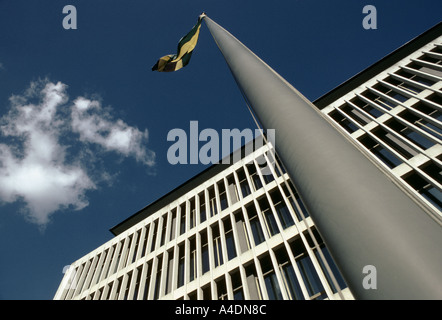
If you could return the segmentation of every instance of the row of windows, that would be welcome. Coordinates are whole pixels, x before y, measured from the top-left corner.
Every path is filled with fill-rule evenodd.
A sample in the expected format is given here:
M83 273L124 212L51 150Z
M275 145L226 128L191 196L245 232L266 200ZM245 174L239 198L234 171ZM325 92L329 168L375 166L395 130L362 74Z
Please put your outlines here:
M323 243L318 233L314 230L315 236L319 241L319 246L315 248L308 233L304 234L309 250L299 235L292 238L285 244L279 245L251 260L202 285L201 287L177 299L232 300L240 300L247 299L260 300L264 299L277 300L288 299L295 300L314 299L319 300L328 298L330 294L337 293L338 289L333 283L330 275L319 257L319 249L323 253L338 283L339 291L347 287L338 271L327 249ZM95 291L87 295L84 299L102 300L113 299L130 300L158 299L163 295L162 291L166 293L170 292L173 288L171 281L174 277L173 254L165 253L148 261ZM185 268L181 263L183 253L179 248L178 283L182 281L180 275Z
M387 77L382 80L378 79L376 84L367 88L362 93L356 93L354 98L347 100L340 106L333 109L328 115L350 134L362 129L362 134L357 135L357 140L381 162L388 168L393 169L404 163L408 164L413 170L402 175L403 181L440 211L442 211L442 192L441 183L442 163L439 158L432 158L425 156L428 160L416 167L412 166L409 160L418 155L425 154L425 150L441 144L442 136L442 94L440 86L442 79L441 46L435 46L432 50L425 52L419 57L406 65L400 66L397 71L388 73ZM385 114L391 115L385 120L377 120ZM390 112L398 106L402 106L400 111ZM423 90L427 90L427 94L419 95Z

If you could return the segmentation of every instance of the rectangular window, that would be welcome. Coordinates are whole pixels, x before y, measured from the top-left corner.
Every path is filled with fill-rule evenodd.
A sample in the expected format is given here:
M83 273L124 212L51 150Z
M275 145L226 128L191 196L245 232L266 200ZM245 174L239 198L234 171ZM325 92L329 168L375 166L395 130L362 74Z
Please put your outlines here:
M413 171L413 172L409 173L402 177L406 183L407 183L419 193L423 197L437 208L442 211L442 194L435 186L431 184L417 173Z
M253 183L254 190L256 191L260 189L263 185L260 178L259 174L258 174L255 166L252 162L252 164L247 165L247 169L251 179Z
M317 273L302 241L300 237L290 244L291 249L295 258L297 265L302 277L308 292L311 299L324 299L327 297L326 293Z
M353 122L349 120L343 115L338 111L336 109L327 114L334 120L343 128L344 128L347 132L352 133L359 129L358 128Z
M218 300L227 300L228 298L227 290L226 286L225 277L223 276L215 280L217 291Z
M158 219L154 222L152 222L154 226L153 229L152 243L151 244L150 252L153 252L155 250L156 242L157 233L158 225L159 220Z
M283 296L271 261L270 257L267 255L259 259L261 267L263 274L265 284L269 300L282 300Z
M245 266L246 278L247 286L249 291L250 299L253 300L261 300L263 299L256 270L254 263L251 263L247 266Z
M202 288L203 296L203 300L211 300L212 298L211 293L211 289L210 282L209 284Z
M201 243L202 263L202 273L204 274L210 270L209 256L208 243L207 235L207 231L204 231L200 233L201 239Z
M232 285L233 295L234 300L244 300L243 286L240 273L238 269L235 269L231 274L231 281Z
M165 288L166 290L166 294L170 293L172 289L172 285L173 267L174 257L174 253L173 249L167 252L167 260L168 258L167 267L167 272Z
M204 191L199 194L200 212L200 221L201 223L205 221L206 221L206 207Z
M227 179L228 187L227 187L232 204L236 203L239 200L238 191L236 187L235 179L233 175L234 174L232 174L227 177Z
M222 180L218 182L218 188L220 200L221 211L225 210L228 206L228 202L226 190L225 185L223 180Z
M284 285L289 296L291 300L304 300L304 296L301 289L294 270L289 258L287 252L284 247L280 247L279 249L275 250L275 253L279 266L283 280Z
M376 141L366 134L365 134L359 138L358 139L364 146L386 165L391 168L393 168L397 166L403 162L401 161L389 151L382 146Z
M171 224L170 235L169 239L170 241L174 239L175 237L176 229L177 217L176 212L177 214L177 211L175 207L171 212L172 216Z
M209 193L209 205L210 217L212 217L218 213L215 191L213 186L211 187L210 187L208 191Z
M196 225L196 212L195 203L195 199L194 197L190 200L189 205L190 203L190 211L189 224L189 229L191 229L195 227Z
M270 194L271 198L275 207L275 211L276 211L280 222L283 228L284 229L285 229L293 225L294 225L294 221L286 204L279 190L277 188L270 192Z
M251 192L245 173L243 168L240 168L237 172L241 190L243 198L247 197Z
M164 214L162 218L162 229L161 234L160 247L164 245L166 237L167 225L167 214Z
M141 266L136 269L136 275L137 273L135 284L134 292L133 296L133 300L137 300L140 286L141 282L142 270L142 266Z
M274 216L267 199L266 196L265 196L258 200L258 202L259 206L262 213L263 214L269 236L273 236L278 233L279 233L279 230Z
M249 238L245 222L243 214L241 210L241 209L234 213L234 215L236 226L238 237L238 241L241 252L242 253L248 251L251 247Z
M219 266L219 265L223 264L223 254L222 249L221 240L218 223L217 221L212 227L213 245L214 255L215 267Z
M236 257L236 251L234 237L233 231L231 223L230 218L228 218L223 221L226 241L228 260L230 260Z
M180 235L184 234L186 230L186 204L184 203L180 205Z
M142 300L147 300L148 298L148 294L150 286L152 270L152 260L151 260L145 265L146 271L146 276L145 280L144 289Z
M251 203L250 205L246 207L246 210L249 218L249 222L251 227L252 232L255 245L258 245L264 241L265 239L261 226L257 213L254 203Z
M197 276L197 258L196 245L196 241L195 237L194 237L190 239L190 252L189 271L190 277L189 281L193 281Z
M136 240L134 248L132 255L132 259L131 259L130 263L134 263L136 260L137 255L139 246L140 246L140 242L141 230L138 230L136 233Z
M185 273L185 249L184 244L180 244L178 248L179 255L178 268L178 279L177 288L178 288L184 285Z
M157 299L161 296L160 289L161 281L162 267L163 257L162 255L158 257L157 272L156 271L155 285L154 296L154 300L159 300Z

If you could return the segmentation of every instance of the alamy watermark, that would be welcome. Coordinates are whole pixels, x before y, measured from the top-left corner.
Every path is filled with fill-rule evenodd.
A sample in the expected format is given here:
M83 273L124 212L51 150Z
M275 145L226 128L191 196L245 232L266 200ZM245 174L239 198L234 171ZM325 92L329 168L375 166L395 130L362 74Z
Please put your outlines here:
M362 23L362 25L365 30L373 29L377 29L377 11L375 6L373 5L365 5L363 8L362 13L364 14L368 14L363 18Z
M363 288L367 290L373 289L376 290L377 288L377 270L375 266L373 265L367 265L363 267L362 272L364 274L366 274L363 279L362 282Z
M173 165L180 164L230 164L235 163L241 159L241 152L234 152L240 149L244 142L252 141L262 135L259 129L254 130L247 128L242 130L236 129L221 129L221 136L216 129L206 128L199 132L198 121L190 121L189 128L189 135L185 130L178 128L173 129L168 132L167 141L174 142L168 149L167 154L167 159L169 163ZM246 143L244 146L246 156L264 145L263 139L257 139L252 143ZM273 148L275 148L275 129L268 129L266 132L266 138ZM261 167L261 171L264 175L271 174L270 168L264 160L259 157L258 163ZM273 166L275 162L271 157L270 161ZM223 157L220 161L221 156Z

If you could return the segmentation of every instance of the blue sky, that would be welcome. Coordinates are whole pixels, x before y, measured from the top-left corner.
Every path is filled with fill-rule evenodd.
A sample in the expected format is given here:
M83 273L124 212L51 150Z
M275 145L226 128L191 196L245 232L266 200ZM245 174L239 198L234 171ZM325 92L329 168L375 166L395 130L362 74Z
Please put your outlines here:
M203 165L171 165L167 159L167 150L173 144L167 140L168 131L177 128L189 131L190 121L198 120L199 129L212 128L217 130L255 128L241 95L204 22L197 47L188 66L175 73L152 73L151 66L163 55L175 52L178 40L193 26L202 11L233 34L310 99L314 100L439 22L442 7L439 1L365 1L353 0L331 1L206 1L106 1L102 0L62 1L16 1L0 1L0 299L52 299L62 278L64 267L112 238L109 229L204 169ZM377 30L364 30L362 8L369 3L377 8ZM77 30L65 30L62 25L64 5L75 5L77 12Z

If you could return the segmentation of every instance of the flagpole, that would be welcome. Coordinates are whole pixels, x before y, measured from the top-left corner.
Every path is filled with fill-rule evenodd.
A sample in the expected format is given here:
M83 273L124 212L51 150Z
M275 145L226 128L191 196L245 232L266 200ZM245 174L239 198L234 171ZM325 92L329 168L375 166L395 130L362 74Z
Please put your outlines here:
M239 88L264 129L275 129L277 151L320 233L354 296L358 299L442 299L442 249L442 234L440 225L435 221L349 141L333 127L315 107L298 91L227 31L205 15L204 20L225 59ZM367 266L374 266L377 288L364 286L364 278L369 276L363 272Z

